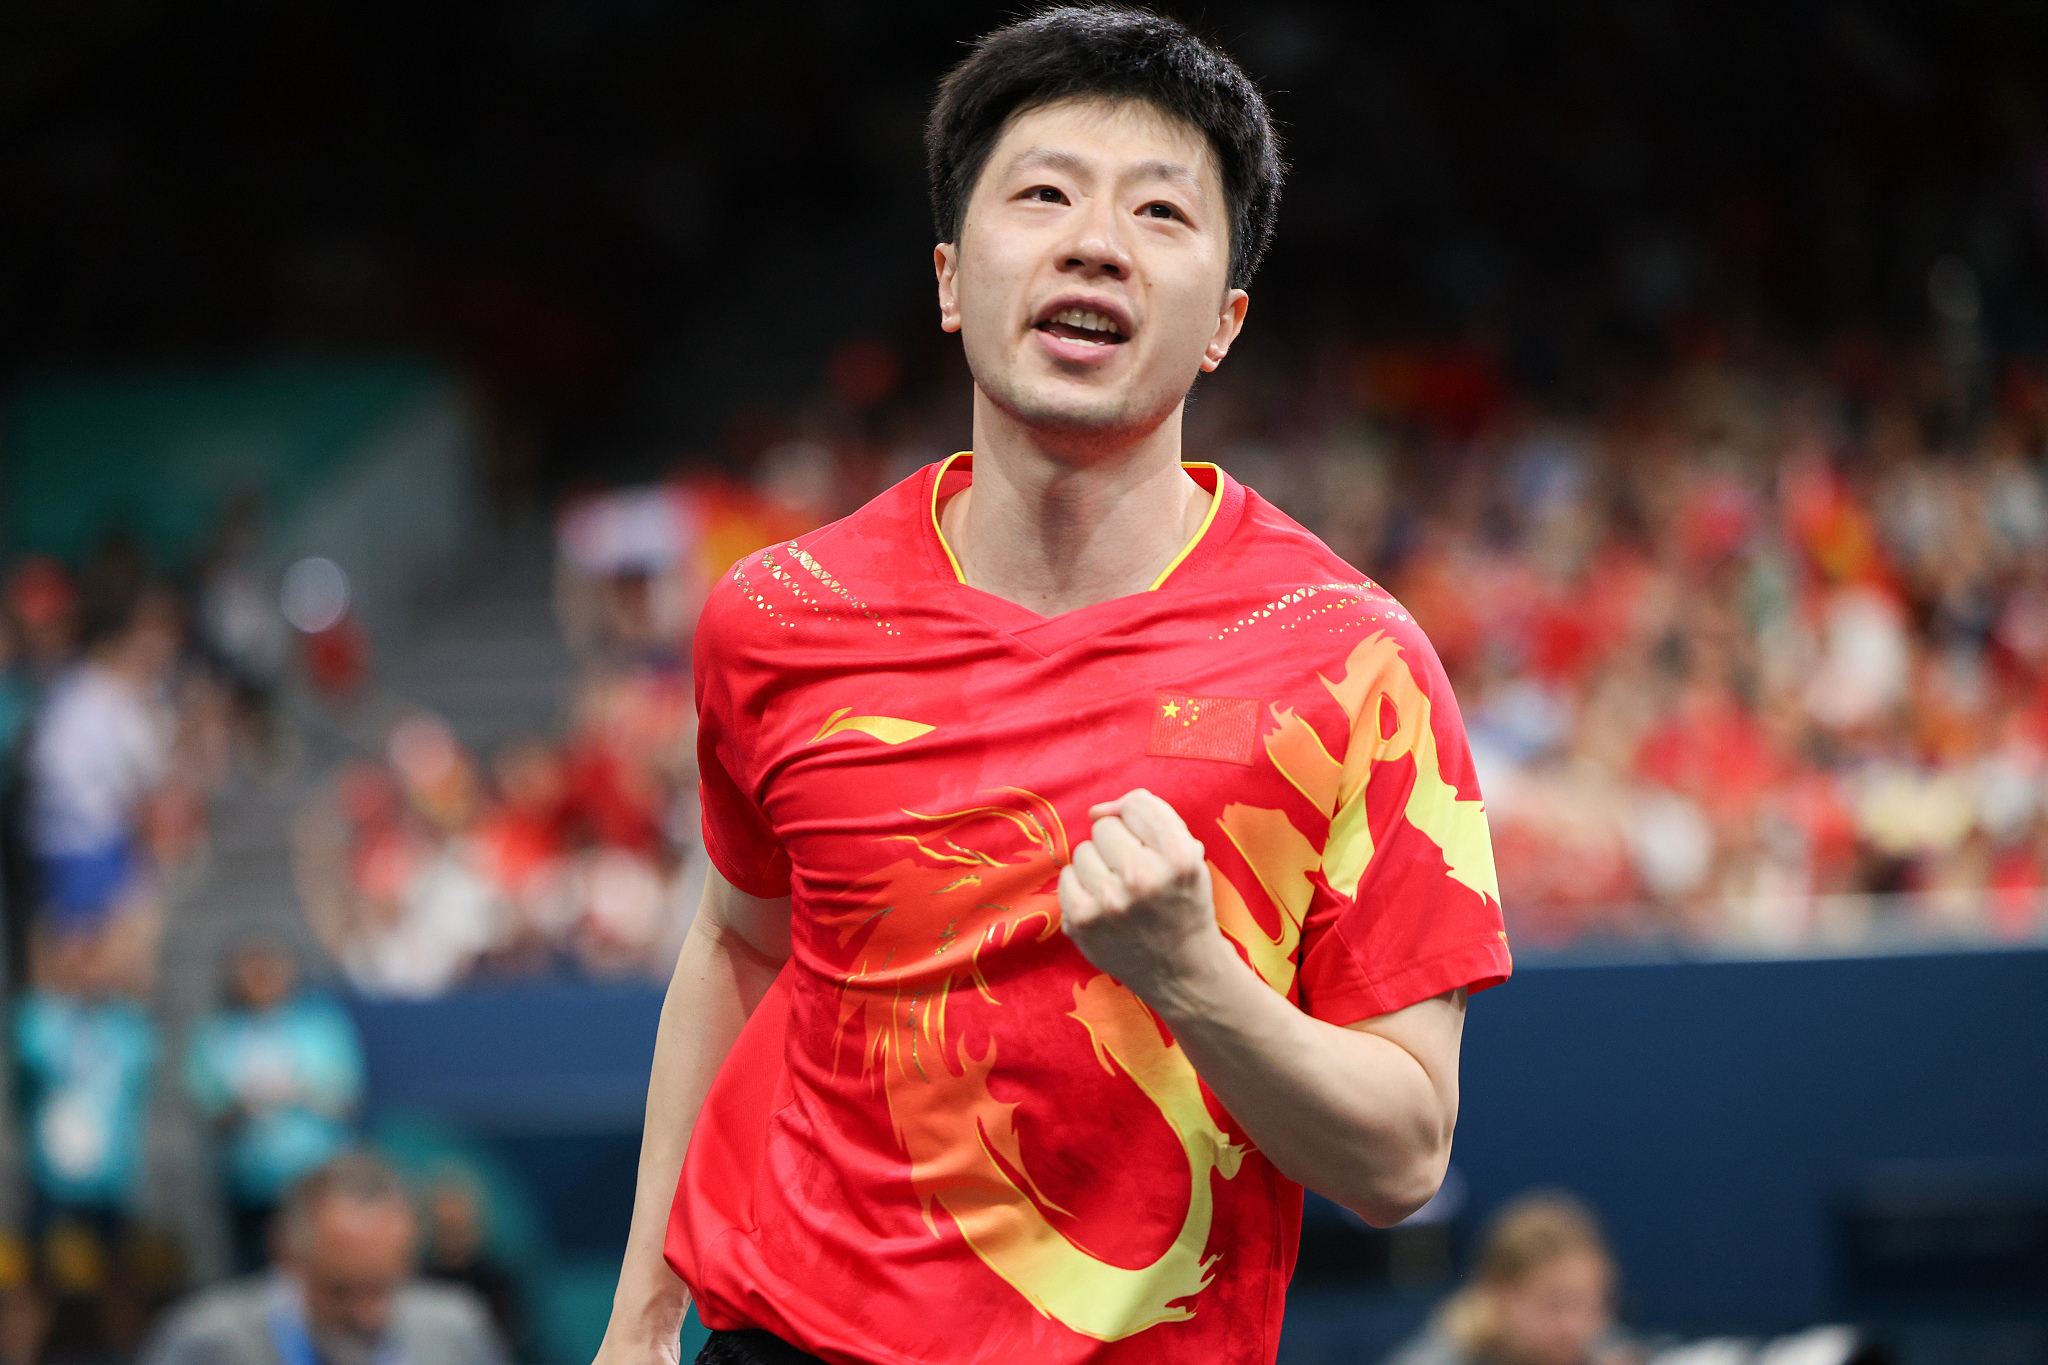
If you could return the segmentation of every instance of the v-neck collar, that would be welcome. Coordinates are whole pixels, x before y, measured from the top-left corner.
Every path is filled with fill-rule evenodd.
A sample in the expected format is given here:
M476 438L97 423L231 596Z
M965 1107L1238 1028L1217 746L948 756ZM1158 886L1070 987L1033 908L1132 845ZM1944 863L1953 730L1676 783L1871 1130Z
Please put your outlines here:
M1150 593L1176 588L1195 576L1232 534L1243 512L1244 492L1217 464L1184 461L1181 468L1212 497L1200 527L1147 589L1049 617L968 584L959 563L939 526L939 509L944 498L971 486L973 452L964 450L929 468L920 502L925 512L921 534L938 577L956 591L976 614L1044 656L1110 626L1148 602Z

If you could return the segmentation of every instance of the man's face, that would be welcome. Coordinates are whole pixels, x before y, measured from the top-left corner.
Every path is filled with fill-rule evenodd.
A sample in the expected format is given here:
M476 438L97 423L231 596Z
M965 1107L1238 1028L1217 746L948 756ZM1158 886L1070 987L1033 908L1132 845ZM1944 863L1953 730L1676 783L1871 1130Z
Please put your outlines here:
M1074 449L1113 446L1151 431L1178 407L1198 372L1216 368L1242 324L1248 300L1243 290L1229 289L1230 224L1219 171L1206 140L1197 130L1142 101L1111 102L1092 98L1058 102L1014 115L996 142L970 198L959 240L936 248L942 326L960 332L976 385L990 401L1024 425Z
M412 1270L416 1226L409 1207L397 1200L360 1200L338 1195L323 1201L312 1210L293 1264L301 1286L307 1325L323 1360L335 1365L367 1365L376 1355L389 1322L395 1292Z

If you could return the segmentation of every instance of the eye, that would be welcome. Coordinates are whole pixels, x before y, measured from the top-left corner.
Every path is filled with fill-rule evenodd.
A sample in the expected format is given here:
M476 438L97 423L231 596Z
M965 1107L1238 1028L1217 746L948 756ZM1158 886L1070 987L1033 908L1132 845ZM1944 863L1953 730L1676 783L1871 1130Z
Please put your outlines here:
M1144 206L1140 211L1141 215L1154 219L1177 220L1185 221L1184 216L1175 206L1160 200Z
M1069 202L1064 193L1056 187L1048 185L1041 185L1025 191L1022 197L1035 202L1052 203L1064 203Z

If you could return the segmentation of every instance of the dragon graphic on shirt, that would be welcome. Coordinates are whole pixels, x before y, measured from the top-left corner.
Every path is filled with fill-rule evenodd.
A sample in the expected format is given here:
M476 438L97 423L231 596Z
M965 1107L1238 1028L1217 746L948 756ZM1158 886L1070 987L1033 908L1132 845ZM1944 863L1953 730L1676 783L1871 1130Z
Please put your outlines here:
M976 807L941 813L909 812L917 831L887 837L897 857L858 882L863 904L819 923L857 949L840 982L840 1026L860 1018L862 1066L881 1086L928 1225L936 1233L934 1205L950 1218L978 1257L1040 1311L1076 1331L1108 1342L1194 1315L1193 1301L1210 1282L1218 1255L1206 1252L1214 1211L1212 1173L1234 1179L1249 1148L1232 1140L1211 1113L1193 1066L1135 994L1099 972L1073 987L1072 1046L1089 1046L1098 1065L1131 1078L1180 1142L1190 1174L1185 1211L1175 1240L1148 1265L1127 1269L1092 1255L1061 1232L1043 1210L1061 1211L1034 1182L1012 1118L1017 1105L994 1098L988 1080L1001 1061L993 1038L979 1057L946 1022L950 997L969 990L998 1008L1004 1003L982 969L982 955L1030 935L1043 943L1060 931L1056 880L1071 851L1062 822L1050 803L1027 790L1003 787ZM1312 727L1289 709L1272 707L1265 755L1321 815L1311 838L1284 810L1228 804L1217 824L1251 869L1277 923L1269 930L1241 889L1210 861L1218 922L1272 989L1287 993L1316 877L1341 897L1354 895L1375 851L1362 798L1374 764L1412 756L1416 777L1403 815L1441 849L1450 876L1497 900L1483 809L1442 779L1430 719L1430 702L1392 639L1375 633L1352 649L1340 681L1321 680L1345 716L1351 736L1341 760L1331 757Z

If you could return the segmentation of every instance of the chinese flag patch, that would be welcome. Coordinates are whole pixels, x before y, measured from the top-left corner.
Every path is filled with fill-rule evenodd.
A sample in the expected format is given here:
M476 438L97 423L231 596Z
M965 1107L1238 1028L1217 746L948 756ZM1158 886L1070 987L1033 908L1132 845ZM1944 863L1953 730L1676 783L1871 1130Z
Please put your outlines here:
M1249 765L1253 760L1261 703L1257 698L1201 697L1162 691L1155 695L1147 754L1152 756L1216 760Z

